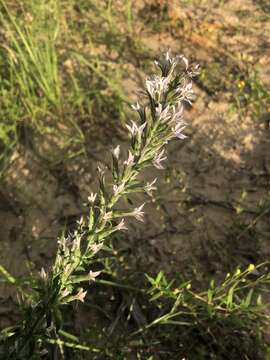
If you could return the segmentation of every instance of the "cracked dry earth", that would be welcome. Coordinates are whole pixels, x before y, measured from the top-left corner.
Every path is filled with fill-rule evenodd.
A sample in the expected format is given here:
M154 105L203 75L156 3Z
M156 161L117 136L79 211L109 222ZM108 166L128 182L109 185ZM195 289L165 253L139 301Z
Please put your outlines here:
M153 199L147 199L145 221L142 225L130 221L129 228L121 242L132 254L129 259L131 268L157 273L161 268L166 272L184 271L187 278L195 273L199 282L213 274L217 275L237 266L268 260L270 253L270 227L269 223L270 203L269 193L270 171L270 131L266 130L264 124L247 113L243 116L233 108L233 102L230 91L234 86L231 75L242 68L241 55L252 60L253 64L261 69L261 78L269 85L269 35L269 14L260 1L238 0L223 2L202 2L198 5L183 5L180 10L176 2L171 2L169 6L172 22L183 24L155 33L147 27L142 34L142 41L156 53L166 44L176 53L184 53L201 64L206 73L205 82L201 80L195 84L196 98L192 109L187 109L186 116L188 124L186 140L173 142L169 147L166 171L148 170L145 176L148 180L158 176L158 190ZM85 211L84 204L90 191L95 191L97 185L95 179L97 162L107 158L112 145L120 141L115 134L103 135L103 130L97 126L93 131L88 159L78 158L64 162L57 167L50 166L32 149L22 144L15 149L3 175L0 196L0 262L14 275L26 274L31 263L39 269L49 263L54 257L57 239L62 230L71 224ZM3 283L0 288L0 295L3 308L15 291ZM56 149L50 144L40 149L45 157ZM2 325L8 319L9 314L6 310L0 316ZM134 97L135 82L130 88L130 96ZM141 203L142 197L134 198L134 204ZM219 68L216 74L212 74L211 68ZM146 5L143 1L137 16ZM32 141L39 144L40 137ZM103 136L102 143L96 140Z

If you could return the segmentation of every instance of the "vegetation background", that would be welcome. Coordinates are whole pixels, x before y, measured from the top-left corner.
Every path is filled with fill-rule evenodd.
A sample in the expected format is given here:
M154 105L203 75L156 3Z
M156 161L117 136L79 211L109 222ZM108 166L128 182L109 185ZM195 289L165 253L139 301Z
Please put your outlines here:
M65 311L65 358L70 359L249 359L269 359L268 293L254 285L269 282L268 264L269 256L270 171L269 134L270 110L270 70L269 63L270 7L267 0L46 0L0 0L0 151L1 171L0 184L0 263L16 278L28 276L50 266L55 256L58 236L74 227L76 222L86 211L87 196L97 188L96 168L98 163L107 163L110 149L120 143L125 149L127 142L125 125L133 117L129 105L138 99L137 89L143 84L145 76L153 73L153 60L170 47L175 54L184 54L192 63L200 63L201 73L195 80L196 99L193 106L186 109L188 139L170 144L166 171L148 170L144 179L158 177L158 191L145 205L145 223L129 222L127 233L113 236L98 259L97 266L104 271L94 284L90 284L85 302ZM2 277L0 288L0 327L4 329L20 319L15 289ZM191 283L185 296L186 314L180 314L176 321L162 316L171 312L180 291L178 285ZM247 294L233 296L243 279L250 284ZM223 287L227 272L233 277L232 283ZM219 310L226 303L225 315L220 317ZM64 356L60 351L53 355L60 359ZM135 200L144 199L140 194Z

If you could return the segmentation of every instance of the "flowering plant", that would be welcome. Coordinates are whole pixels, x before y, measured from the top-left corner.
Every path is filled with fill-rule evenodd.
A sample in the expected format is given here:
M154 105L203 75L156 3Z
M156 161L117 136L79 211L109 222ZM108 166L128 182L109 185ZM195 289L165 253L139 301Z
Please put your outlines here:
M120 199L134 192L144 192L150 196L155 189L156 179L145 184L138 180L138 175L147 167L152 165L159 169L163 169L166 158L165 145L174 138L185 139L184 131L186 124L183 118L184 102L190 103L193 97L192 84L191 80L198 72L198 65L190 69L188 61L184 56L174 57L168 52L155 62L161 73L147 80L142 100L132 107L136 113L138 119L126 125L130 138L130 145L126 158L122 159L120 145L116 146L112 153L112 183L107 182L104 168L98 166L99 189L97 193L91 193L88 199L89 203L89 212L88 216L79 220L76 230L60 239L55 262L51 270L47 272L43 269L40 273L40 277L35 281L29 294L19 287L19 291L24 304L25 315L22 323L9 330L8 335L5 339L8 350L8 359L30 358L33 353L37 354L46 351L44 344L49 339L58 338L61 325L61 316L60 307L75 300L84 301L87 292L81 287L77 286L84 281L94 281L101 272L90 270L85 276L85 272L91 263L91 259L102 249L105 240L114 232L126 230L125 218L132 217L143 222L144 212L144 203L130 211L119 211L118 204ZM182 66L182 72L176 70Z

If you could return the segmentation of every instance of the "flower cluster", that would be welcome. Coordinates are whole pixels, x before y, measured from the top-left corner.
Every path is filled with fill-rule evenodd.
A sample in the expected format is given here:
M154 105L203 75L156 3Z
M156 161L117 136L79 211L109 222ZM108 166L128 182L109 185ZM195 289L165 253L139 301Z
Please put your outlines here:
M99 189L97 193L91 193L88 198L89 212L88 216L79 220L77 229L73 232L59 241L58 251L53 268L48 274L42 270L37 293L36 304L32 304L32 313L29 323L23 325L21 329L21 349L25 347L26 338L37 324L43 329L46 317L51 319L47 327L53 328L55 309L48 317L48 303L52 309L75 300L85 301L86 291L79 284L84 281L94 281L101 271L93 271L88 268L92 258L102 249L105 239L115 232L126 230L125 218L132 217L139 221L144 221L144 204L128 211L119 209L119 200L135 192L144 192L150 196L155 189L156 179L145 184L138 180L138 175L147 167L153 165L158 169L163 169L166 160L165 145L174 138L185 139L184 131L186 124L183 118L184 102L190 103L193 97L191 78L198 72L198 66L191 70L187 59L183 56L174 57L167 51L156 63L160 70L160 74L146 80L146 85L143 93L144 97L131 108L138 114L138 120L126 125L130 138L130 147L125 157L118 144L112 151L112 182L108 183L105 176L106 170L103 166L98 166ZM176 71L178 67L183 68L181 72ZM81 275L85 270L87 275ZM39 320L44 316L44 322Z
M88 199L90 207L88 219L80 224L80 230L81 238L85 238L86 243L82 254L80 242L74 238L72 250L68 250L73 263L75 258L75 268L69 265L68 269L75 271L76 266L82 267L94 254L102 248L105 238L116 231L126 230L125 217L133 217L139 221L144 221L144 203L128 212L118 208L117 204L121 198L135 192L144 192L151 196L156 187L156 179L145 184L138 181L138 176L145 167L152 165L159 169L164 169L164 164L167 158L165 151L165 145L174 138L185 139L184 131L186 124L183 117L185 101L189 103L193 99L192 78L198 71L198 65L194 69L190 69L188 60L183 56L174 57L167 51L156 63L161 73L146 80L146 85L143 93L145 97L131 107L138 115L138 120L126 125L131 141L126 158L121 159L122 150L118 144L112 151L112 166L113 184L107 184L105 177L105 169L100 165L98 169L100 187L98 193L91 193ZM64 265L60 254L58 265ZM57 273L67 271L58 268ZM177 67L182 68L181 72L177 72ZM84 293L80 291L80 297Z

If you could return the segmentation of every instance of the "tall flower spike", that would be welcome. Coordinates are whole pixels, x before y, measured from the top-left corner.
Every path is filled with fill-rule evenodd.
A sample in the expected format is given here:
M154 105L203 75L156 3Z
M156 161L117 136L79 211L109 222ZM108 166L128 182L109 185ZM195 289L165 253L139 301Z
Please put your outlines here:
M91 204L88 219L89 226L84 226L83 221L77 225L77 229L59 241L56 259L52 270L46 273L42 271L41 275L43 279L49 278L46 284L50 285L55 277L59 286L47 286L48 296L44 297L42 292L29 308L31 322L22 322L20 343L23 344L32 339L39 339L40 343L46 337L44 324L46 320L48 311L48 298L53 300L49 305L54 309L58 309L58 304L64 304L76 300L84 301L87 292L82 288L77 289L75 274L79 274L91 264L91 259L102 247L108 236L114 232L127 229L125 225L124 217L132 216L142 222L144 217L143 204L128 212L120 212L116 210L122 197L133 192L144 190L149 193L156 189L155 185L156 179L144 186L140 184L139 177L144 168L148 167L151 162L159 169L163 169L163 163L166 159L164 145L174 137L184 139L183 131L185 126L182 115L183 111L182 101L191 102L193 95L191 79L198 72L198 67L189 68L188 60L183 56L173 57L170 52L166 52L156 63L161 71L161 75L156 75L147 80L143 93L146 97L144 105L136 104L131 107L140 115L139 123L132 122L127 126L131 139L128 155L126 161L120 162L120 147L116 146L112 151L112 193L108 191L104 173L109 167L98 167L99 190L97 194L91 193L88 199ZM22 357L17 355L16 349L27 350L18 344L18 338L14 337L15 341L12 345L13 359ZM100 272L90 271L87 279L94 281ZM175 70L179 61L183 62L182 73L178 74ZM115 224L111 219L117 218L122 214L119 224ZM36 312L36 306L40 304L40 311ZM29 340L29 332L33 332L33 336ZM34 330L33 324L37 324Z

